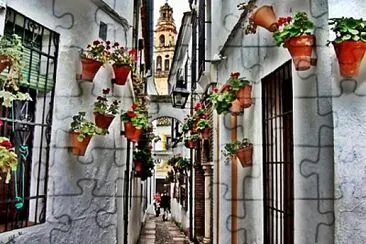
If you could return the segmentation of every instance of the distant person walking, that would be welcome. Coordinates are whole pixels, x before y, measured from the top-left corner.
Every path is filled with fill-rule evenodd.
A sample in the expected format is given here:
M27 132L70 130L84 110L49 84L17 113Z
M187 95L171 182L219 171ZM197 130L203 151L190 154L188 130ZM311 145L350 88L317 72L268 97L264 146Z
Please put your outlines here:
M161 198L161 203L160 205L163 209L164 210L163 215L163 219L164 221L168 219L168 214L171 213L170 206L170 196L166 194L168 193L163 193L162 197Z

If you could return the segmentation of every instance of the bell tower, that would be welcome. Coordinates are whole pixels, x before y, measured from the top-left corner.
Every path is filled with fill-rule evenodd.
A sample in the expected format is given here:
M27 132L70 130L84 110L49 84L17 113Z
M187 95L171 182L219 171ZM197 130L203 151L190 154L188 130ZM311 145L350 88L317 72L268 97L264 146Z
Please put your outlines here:
M154 31L154 61L155 69L154 78L157 91L159 95L166 95L169 93L168 86L168 77L171 65L173 59L176 41L176 36L177 32L173 16L173 11L172 7L168 4L168 0L164 5L160 7L158 22Z

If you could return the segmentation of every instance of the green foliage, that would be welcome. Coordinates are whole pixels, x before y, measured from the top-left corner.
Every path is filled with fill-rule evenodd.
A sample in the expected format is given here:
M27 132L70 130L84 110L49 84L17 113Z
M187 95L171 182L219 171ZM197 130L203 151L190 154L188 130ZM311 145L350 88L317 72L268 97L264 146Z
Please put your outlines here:
M17 155L14 151L14 150L13 146L8 138L4 137L0 137L0 172L5 173L6 173L6 177L5 181L6 185L10 181L12 172L16 171L17 167Z
M195 133L190 133L192 134L188 134L184 136L184 140L188 140L195 141L199 140L200 138L199 134Z
M130 106L132 107L126 112L121 111L121 120L124 122L132 122L133 126L138 129L146 129L148 126L148 122L147 111L145 111L140 103L134 103Z
M93 112L101 114L109 114L114 115L118 114L119 110L119 105L120 101L116 100L113 100L111 104L108 104L108 101L107 96L110 92L110 88L106 88L108 89L103 89L103 93L102 96L98 96L97 99L97 100L94 104Z
M6 80L2 80L2 86L10 88L15 91L18 91L18 81L22 79L21 69L23 64L22 59L23 61L23 47L21 37L15 34L13 34L10 38L5 36L0 36L0 56L6 57L6 61L10 63L11 67L10 73L6 78Z
M203 119L200 119L197 123L197 130L203 130L203 129L211 127L210 125L210 121L207 119L201 118Z
M30 93L23 93L18 91L18 92L13 93L8 91L2 90L0 90L0 97L2 100L2 105L6 107L11 107L13 103L13 101L17 100L20 101L31 101L32 99L29 94Z
M151 149L145 146L146 147L138 148L133 154L133 160L139 161L142 162L142 169L140 173L139 172L139 177L141 177L141 180L144 180L152 176L152 170L153 170L155 166L152 156Z
M78 115L73 116L73 120L71 123L71 131L77 133L79 133L78 138L79 141L82 142L86 136L103 135L107 134L109 132L106 130L98 127L92 122L85 119L85 112L79 112Z
M313 22L308 18L307 13L303 12L298 12L293 19L290 17L280 17L278 23L278 24L280 28L276 31L275 31L273 35L274 41L277 46L281 46L281 44L284 44L287 39L293 37L297 37L303 35L307 35L311 34L315 26Z
M135 62L133 54L134 52L132 50L128 51L128 49L123 47L117 46L113 46L112 49L113 49L111 53L110 60L114 65L121 66L133 66L131 65Z
M248 147L250 144L249 140L246 138L245 138L240 142L241 141L236 141L229 143L226 144L224 149L222 152L225 157L231 157L236 155L237 151L238 151L243 148Z
M334 26L330 29L335 32L336 36L334 42L339 43L346 40L361 41L366 42L366 21L361 18L362 19L355 19L351 17L343 17L339 18L333 18L329 19L329 25ZM331 42L328 42L328 46L329 44Z

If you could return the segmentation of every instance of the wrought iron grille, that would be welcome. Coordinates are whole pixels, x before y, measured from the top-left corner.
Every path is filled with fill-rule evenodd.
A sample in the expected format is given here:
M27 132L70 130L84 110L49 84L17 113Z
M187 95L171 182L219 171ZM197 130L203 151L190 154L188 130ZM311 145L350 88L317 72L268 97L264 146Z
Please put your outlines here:
M16 229L38 224L45 221L45 214L49 159L53 105L54 101L54 89L56 78L56 73L59 35L10 8L7 8L4 36L15 34L20 36L24 45L23 60L24 66L22 70L23 78L20 82L20 91L30 93L32 101L14 101L12 108L0 107L0 119L5 123L0 129L0 135L10 139L18 156L18 167L9 184L0 181L0 232ZM7 74L5 70L2 75Z
M293 232L294 230L293 209L293 131L292 127L293 123L293 101L291 69L291 62L289 61L262 80L262 95L263 131L263 172L264 176L263 180L264 188L264 243L269 244L294 244Z

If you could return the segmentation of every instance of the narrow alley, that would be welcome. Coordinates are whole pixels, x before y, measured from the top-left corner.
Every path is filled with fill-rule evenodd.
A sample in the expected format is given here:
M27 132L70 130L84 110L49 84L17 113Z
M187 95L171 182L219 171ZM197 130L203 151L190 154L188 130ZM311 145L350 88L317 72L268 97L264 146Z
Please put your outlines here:
M153 215L149 215L142 229L140 239L138 243L141 244L186 244L191 243L188 238L179 228L174 222L170 220L166 221L163 221L162 216L157 217Z

